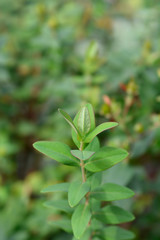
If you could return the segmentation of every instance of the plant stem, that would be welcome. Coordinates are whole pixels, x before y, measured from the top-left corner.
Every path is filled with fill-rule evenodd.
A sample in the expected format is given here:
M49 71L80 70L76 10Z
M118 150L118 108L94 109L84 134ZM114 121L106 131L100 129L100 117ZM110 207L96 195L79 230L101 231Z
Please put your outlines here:
M86 177L85 173L84 164L83 160L80 160L81 169L82 175L82 179L83 183L86 182ZM81 142L80 145L80 151L83 151L83 142Z
M78 150L83 151L83 142L81 140L80 145L80 149Z
M84 184L86 181L86 176L85 171L84 164L83 160L80 160L81 169L82 175L82 180ZM86 199L86 200L85 204L88 205L89 203L89 192L88 192L85 197ZM82 151L83 151L83 141L82 143L81 141L79 150ZM89 240L92 240L92 235L91 235ZM91 220L88 225L89 227L91 223Z

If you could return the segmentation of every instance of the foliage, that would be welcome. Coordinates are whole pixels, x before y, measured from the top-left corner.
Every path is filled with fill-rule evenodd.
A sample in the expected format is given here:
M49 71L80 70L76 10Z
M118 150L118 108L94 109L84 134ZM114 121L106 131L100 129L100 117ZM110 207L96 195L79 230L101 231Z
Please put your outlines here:
M71 139L69 129L56 111L58 107L65 109L73 117L75 111L79 108L81 103L91 102L94 107L98 125L106 121L118 122L120 126L111 131L99 134L101 145L127 149L130 153L129 157L121 164L116 165L103 173L102 184L109 182L131 187L137 193L133 199L122 200L116 204L134 212L136 220L126 225L136 232L137 240L160 240L159 226L160 196L159 186L160 182L159 165L160 144L159 115L160 90L159 85L160 72L159 65L159 40L160 36L159 25L160 1L139 0L131 1L101 0L87 1L59 0L34 1L28 0L0 0L0 176L0 209L2 214L0 221L0 239L39 240L48 240L70 239L69 235L64 234L55 227L44 226L44 219L48 218L48 212L41 207L44 198L39 194L40 189L48 182L52 185L64 181L72 180L79 175L68 166L63 167L55 164L32 149L32 142L43 140L63 141L74 149L74 144ZM57 200L53 193L53 201ZM53 217L57 210L53 209Z
M131 197L135 194L129 189L116 184L109 183L107 184L101 185L102 174L97 175L97 173L101 172L113 166L126 158L129 154L124 150L119 148L107 147L99 148L99 142L97 135L101 132L117 126L117 123L113 122L107 122L95 127L95 118L93 109L91 104L87 104L80 109L74 120L64 111L60 109L59 111L65 119L71 126L74 132L73 138L78 142L79 150L71 150L65 143L57 142L39 141L33 144L34 148L49 157L65 165L76 166L81 170L82 176L82 180L75 181L70 183L61 183L57 185L49 186L41 192L53 192L60 191L68 192L68 201L64 200L50 201L45 204L47 207L56 208L62 212L66 212L66 215L60 215L59 219L51 222L52 225L56 225L58 221L58 226L68 232L72 232L74 236L73 239L84 239L88 240L97 237L104 239L116 240L121 239L134 239L134 234L128 231L126 231L118 227L109 227L104 231L104 224L120 224L134 220L134 216L129 212L113 204L106 206L106 201L114 201L122 199L126 199ZM100 186L97 187L93 186L96 177ZM93 224L93 220L97 219L97 224ZM64 229L63 227L62 221L65 225ZM103 208L101 204L103 200ZM99 149L96 148L97 144Z

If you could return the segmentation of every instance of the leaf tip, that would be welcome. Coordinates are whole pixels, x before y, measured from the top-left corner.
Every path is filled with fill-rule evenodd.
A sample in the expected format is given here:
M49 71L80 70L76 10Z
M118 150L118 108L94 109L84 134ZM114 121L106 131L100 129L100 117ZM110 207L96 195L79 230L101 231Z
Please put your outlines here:
M69 206L72 208L76 205L72 204L69 200Z
M111 122L115 125L112 127L115 127L119 125L119 123L117 122Z
M37 142L36 142L32 144L33 148L37 149L36 148Z

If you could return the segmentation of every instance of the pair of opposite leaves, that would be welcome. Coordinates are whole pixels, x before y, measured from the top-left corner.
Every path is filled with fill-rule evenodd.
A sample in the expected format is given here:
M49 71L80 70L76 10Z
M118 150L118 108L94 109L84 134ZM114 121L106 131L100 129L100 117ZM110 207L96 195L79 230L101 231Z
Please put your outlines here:
M74 141L78 148L80 146L79 144L82 140L84 143L88 143L92 141L94 137L103 131L114 127L118 125L118 123L114 122L107 122L103 123L96 127L95 124L95 117L92 105L88 103L83 107L81 109L76 115L74 119L75 120L72 120L68 113L61 109L59 109L59 111L67 122L69 123L73 130L72 132L72 136Z
M59 142L40 141L35 143L34 142L34 147L39 151L49 157L65 165L76 166L80 166L80 162L78 158L81 158L82 160L87 159L84 162L84 166L88 171L92 172L96 172L103 171L113 166L126 158L128 154L125 150L119 148L109 147L103 147L98 150L98 143L96 137L92 142L92 149L91 149L87 147L87 151L81 152L78 150L71 150L69 146L63 143ZM94 152L93 152L94 147L98 151ZM93 154L92 156L89 154ZM79 156L82 155L84 156Z
M111 183L107 183L95 188L96 187L93 187L89 181L83 183L79 181L75 181L77 182L67 183L63 183L52 185L46 188L41 191L42 193L55 192L68 192L68 202L70 207L72 208L76 206L89 191L90 193L90 197L100 201L115 201L132 197L135 193L133 191L123 186L117 184ZM97 175L96 178L98 177Z

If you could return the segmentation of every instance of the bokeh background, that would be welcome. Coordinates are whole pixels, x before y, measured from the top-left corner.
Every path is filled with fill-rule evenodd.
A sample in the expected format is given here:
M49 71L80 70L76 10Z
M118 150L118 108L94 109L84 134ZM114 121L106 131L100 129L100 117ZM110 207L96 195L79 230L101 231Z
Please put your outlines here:
M59 195L41 195L40 190L44 187L59 182L71 180L77 173L74 168L56 164L53 160L44 157L33 149L32 144L38 140L55 140L64 142L75 148L71 138L70 128L57 111L60 106L73 117L81 105L86 102L92 103L96 113L96 120L98 124L104 121L118 121L120 126L113 130L100 134L101 144L126 148L130 153L129 159L105 172L103 179L104 183L110 181L131 187L137 193L133 199L117 202L123 207L131 210L136 215L136 220L123 226L136 233L136 240L160 240L160 234L160 79L160 0L139 0L37 0L0 0L0 174L0 240L71 240L70 235L48 224L47 221L59 213L54 209L43 208L44 199L59 198Z

